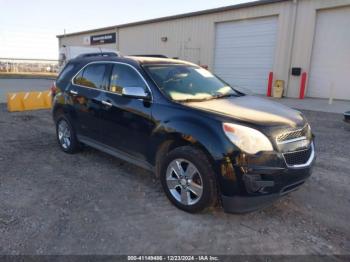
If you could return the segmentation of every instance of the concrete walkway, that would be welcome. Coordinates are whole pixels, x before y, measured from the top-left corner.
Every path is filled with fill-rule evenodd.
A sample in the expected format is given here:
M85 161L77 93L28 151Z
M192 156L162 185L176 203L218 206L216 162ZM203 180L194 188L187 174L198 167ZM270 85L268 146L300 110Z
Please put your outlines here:
M305 98L306 99L284 98L280 99L274 98L268 98L274 101L278 102L290 107L297 109L305 110L318 111L325 112L338 113L342 114L346 111L350 111L350 101L344 100L333 100L332 104L329 104L329 100L327 99Z

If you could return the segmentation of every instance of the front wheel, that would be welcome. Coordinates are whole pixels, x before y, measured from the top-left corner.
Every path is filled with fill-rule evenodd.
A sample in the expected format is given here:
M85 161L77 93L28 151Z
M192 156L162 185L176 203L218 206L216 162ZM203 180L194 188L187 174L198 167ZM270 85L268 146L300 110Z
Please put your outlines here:
M174 205L183 210L192 213L201 211L214 205L217 200L217 194L215 174L211 165L207 157L202 151L190 146L183 146L175 149L169 153L167 155L161 164L160 177L163 188L168 198Z

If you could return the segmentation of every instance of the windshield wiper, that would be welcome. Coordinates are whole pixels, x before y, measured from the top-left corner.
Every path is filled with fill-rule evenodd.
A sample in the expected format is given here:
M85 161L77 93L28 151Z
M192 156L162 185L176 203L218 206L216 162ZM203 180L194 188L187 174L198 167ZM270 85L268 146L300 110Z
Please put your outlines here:
M195 99L193 98L178 100L174 100L177 102L185 102L183 103L190 102L196 102L207 101L213 99L213 97L207 97L209 98L204 98L198 99L200 98Z
M198 98L196 99L192 98L180 100L175 100L178 102L185 102L183 103L190 102L199 102L211 100L216 99L224 98L228 97L237 96L234 94L218 94L220 95L215 95L210 97L198 99Z
M212 99L217 99L229 97L235 96L237 95L230 93L232 94L221 94L213 96Z
M228 97L237 96L236 94L217 94L219 95L214 95L210 97L202 98L196 98L198 99L192 98L180 100L175 100L178 102L185 102L183 103L190 102L199 102L211 100L216 99L224 98Z

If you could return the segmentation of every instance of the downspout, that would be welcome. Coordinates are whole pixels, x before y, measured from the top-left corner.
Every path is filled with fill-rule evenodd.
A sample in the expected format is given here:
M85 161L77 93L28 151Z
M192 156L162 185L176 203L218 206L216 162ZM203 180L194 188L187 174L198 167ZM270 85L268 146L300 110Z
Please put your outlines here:
M116 40L117 38L116 43L116 49L119 54L120 54L120 39L119 28L117 27L115 28L116 36Z
M284 96L285 95L288 93L290 78L290 71L292 67L292 61L294 45L295 35L296 28L296 24L298 5L299 4L298 0L292 0L292 2L294 6L293 10L292 25L292 32L291 36L289 54L289 64L287 82L286 87L287 87L284 92Z

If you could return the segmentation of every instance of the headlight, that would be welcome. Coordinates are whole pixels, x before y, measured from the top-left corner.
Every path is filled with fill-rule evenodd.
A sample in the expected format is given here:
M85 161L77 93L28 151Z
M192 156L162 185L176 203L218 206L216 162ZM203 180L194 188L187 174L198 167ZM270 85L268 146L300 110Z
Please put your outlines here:
M223 123L223 129L226 135L230 140L234 144L243 151L250 154L255 154L261 151L274 151L271 143L267 137L259 131L255 129L240 125L229 123Z

